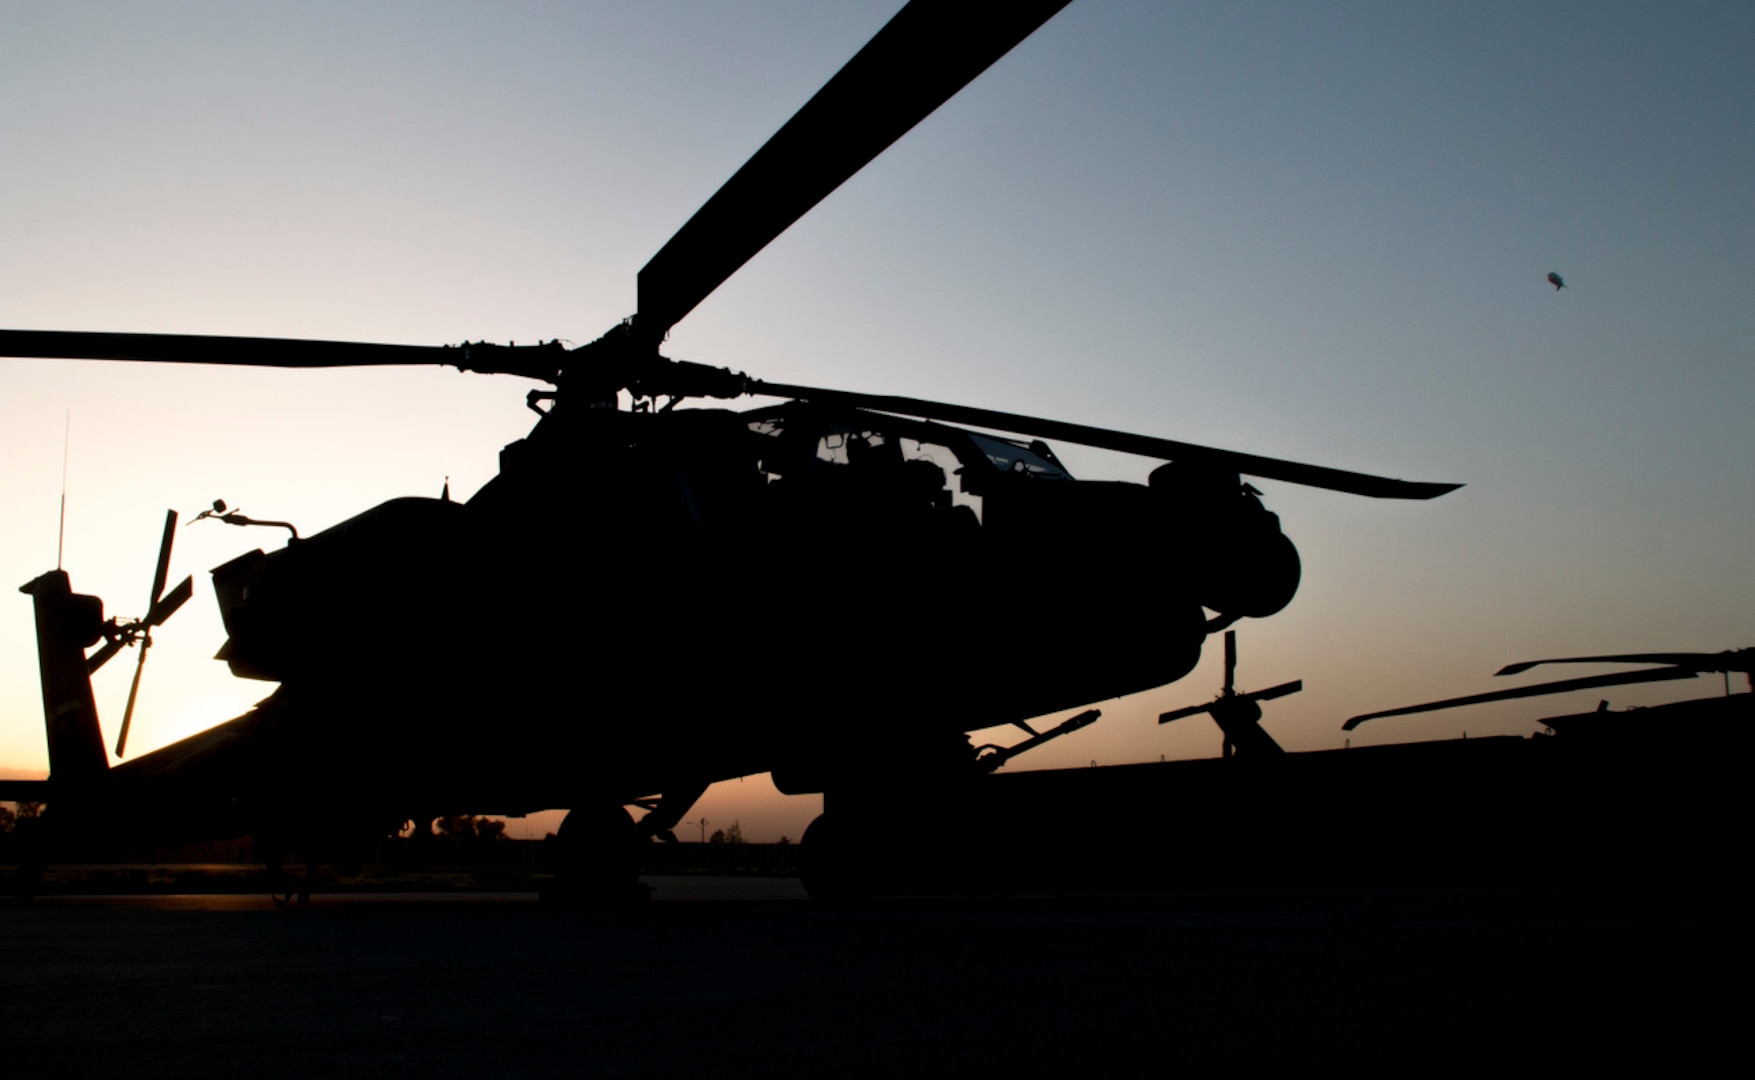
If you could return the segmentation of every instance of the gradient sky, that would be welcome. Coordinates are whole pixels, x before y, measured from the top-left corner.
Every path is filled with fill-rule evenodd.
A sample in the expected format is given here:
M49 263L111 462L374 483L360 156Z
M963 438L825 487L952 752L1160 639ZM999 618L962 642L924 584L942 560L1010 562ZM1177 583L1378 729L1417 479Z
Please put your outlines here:
M1430 504L1385 503L1257 481L1305 558L1304 590L1281 616L1240 626L1243 689L1303 677L1305 693L1269 705L1267 728L1293 750L1342 745L1341 720L1362 711L1493 688L1492 670L1516 658L1661 648L1713 650L1755 643L1755 498L1755 364L1755 7L1745 3L1161 3L1079 0L796 225L675 328L667 353L775 379L975 404L1467 488ZM634 274L684 220L894 12L894 3L0 3L0 327L313 337L414 343L593 338L634 309ZM53 565L65 417L71 412L66 567L115 614L141 613L165 506L191 515L213 498L314 532L397 494L473 493L528 424L523 382L436 370L281 372L0 359L0 582L0 767L45 768L28 599L9 590ZM130 744L142 751L234 715L267 692L209 659L223 638L204 570L278 536L205 523L180 531L174 572L197 574L197 599L158 636ZM1220 683L1218 648L1181 684L1106 705L1104 721L1018 762L1027 767L1211 755L1220 740L1205 718L1157 728L1157 711L1212 697ZM1589 695L1367 725L1357 743L1534 730L1533 717L1595 706ZM796 836L809 807L716 794L694 814ZM1151 462L1060 446L1075 475L1142 480ZM99 710L113 739L132 666L126 657L98 677ZM1616 704L1655 703L1719 688L1707 680L1611 693Z

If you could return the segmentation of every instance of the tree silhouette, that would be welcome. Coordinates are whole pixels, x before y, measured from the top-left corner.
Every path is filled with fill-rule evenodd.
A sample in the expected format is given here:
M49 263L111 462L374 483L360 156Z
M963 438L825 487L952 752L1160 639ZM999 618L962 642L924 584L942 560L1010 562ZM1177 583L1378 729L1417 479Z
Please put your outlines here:
M505 839L505 822L494 819L469 815L457 815L439 818L437 822L437 834L440 839L460 841L481 841L489 842Z
M708 839L708 844L745 844L739 821L734 820L731 824L722 829L715 830Z

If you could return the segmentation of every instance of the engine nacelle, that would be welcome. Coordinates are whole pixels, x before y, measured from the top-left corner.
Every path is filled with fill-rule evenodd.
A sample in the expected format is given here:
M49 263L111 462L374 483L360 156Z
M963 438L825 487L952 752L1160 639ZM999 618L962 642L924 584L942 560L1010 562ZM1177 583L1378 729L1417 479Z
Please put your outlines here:
M1283 609L1294 597L1301 579L1301 563L1295 546L1281 530L1278 516L1265 508L1254 489L1242 483L1238 474L1194 464L1172 461L1151 472L1149 484L1158 501L1164 526L1176 532L1178 556L1196 583L1196 599L1202 606L1232 617L1267 617Z

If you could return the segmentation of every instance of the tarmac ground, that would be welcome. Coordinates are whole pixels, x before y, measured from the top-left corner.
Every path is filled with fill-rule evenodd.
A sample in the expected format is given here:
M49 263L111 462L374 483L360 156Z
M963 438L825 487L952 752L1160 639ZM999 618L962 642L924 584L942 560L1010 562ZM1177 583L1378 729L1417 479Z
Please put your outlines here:
M637 911L560 913L524 893L475 892L318 895L308 907L277 909L260 895L59 896L0 904L0 1068L10 1077L82 1074L296 1076L408 1075L779 1076L1450 1074L1604 1067L1702 1073L1737 1050L1747 945L1744 916L1726 893L1664 888L1523 888L1171 894L1151 896L903 898L840 911L812 906L792 878L649 878L655 900Z

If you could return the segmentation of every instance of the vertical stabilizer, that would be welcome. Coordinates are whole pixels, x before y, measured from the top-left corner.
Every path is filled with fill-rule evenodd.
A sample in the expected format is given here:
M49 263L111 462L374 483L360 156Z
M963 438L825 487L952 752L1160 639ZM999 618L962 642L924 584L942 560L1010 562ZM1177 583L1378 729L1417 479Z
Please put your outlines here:
M105 773L109 769L84 650L103 638L102 602L96 597L71 593L69 575L58 568L19 588L33 599L51 779L59 785L77 784Z

